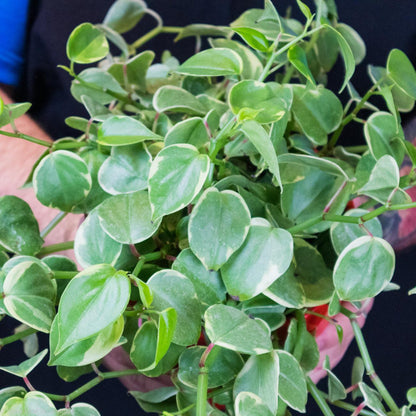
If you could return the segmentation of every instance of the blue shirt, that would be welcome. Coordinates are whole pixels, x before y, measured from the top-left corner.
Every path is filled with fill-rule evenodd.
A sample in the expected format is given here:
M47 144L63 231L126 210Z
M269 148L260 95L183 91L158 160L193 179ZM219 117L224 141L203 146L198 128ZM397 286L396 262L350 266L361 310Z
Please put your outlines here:
M24 61L25 39L29 5L29 0L0 0L0 83L15 86L17 85Z

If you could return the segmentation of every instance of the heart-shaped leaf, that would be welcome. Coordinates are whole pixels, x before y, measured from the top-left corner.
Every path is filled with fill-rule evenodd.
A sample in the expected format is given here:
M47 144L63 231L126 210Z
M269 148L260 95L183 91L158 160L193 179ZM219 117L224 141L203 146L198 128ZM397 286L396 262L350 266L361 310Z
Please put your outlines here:
M364 126L365 137L371 153L376 160L380 159L383 155L389 155L393 157L399 166L401 165L405 152L403 144L404 138L403 131L401 127L397 125L395 118L392 114L384 112L374 112L368 119Z
M71 61L82 64L92 63L102 59L109 53L109 46L106 37L100 30L90 23L83 23L75 28L72 32L68 40L66 47L67 56Z
M240 249L232 255L228 261L221 269L223 279L229 293L234 296L238 296L242 300L249 299L261 293L285 272L288 268L291 262L293 255L293 241L291 235L286 230L274 228L267 226L252 225L245 241Z
M15 266L8 272L3 284L4 302L7 311L16 319L40 331L48 333L55 314L56 285L51 281L51 273L48 267L33 261L25 261Z
M122 146L129 145L149 140L161 140L161 137L150 130L139 121L131 117L125 116L115 116L106 120L99 128L97 141L101 144L112 146Z
M38 223L29 205L24 201L17 197L10 195L0 197L0 244L9 251L19 254L28 255L34 255L39 251L43 244L43 240L40 236Z
M165 146L181 143L187 143L194 146L198 148L206 144L209 140L208 132L204 124L204 120L198 117L193 117L184 120L176 124L170 129L165 138Z
M12 397L1 407L0 416L31 416L35 415L50 416L57 416L58 414L53 402L43 393L36 391L31 391L26 394L24 398L18 397Z
M192 115L203 116L206 114L207 110L203 104L192 94L186 90L177 86L167 85L159 88L153 97L153 106L158 113L169 112L178 112Z
M172 270L161 270L153 275L147 283L153 294L152 309L160 311L170 308L176 309L177 318L176 326L172 340L175 344L186 346L196 343L199 337L201 324L200 319L200 304L191 281L179 272Z
M43 159L34 171L33 184L37 199L45 206L57 208L65 212L70 212L78 204L86 198L91 189L92 181L87 165L83 159L71 152L64 150L59 150L52 153Z
M273 349L270 337L270 329L260 320L252 319L244 313L233 307L219 304L210 306L206 311L204 316L206 332L211 342L222 347L245 354L254 355L264 354L269 352Z
M223 48L214 48L205 50L194 55L177 68L176 72L187 75L198 76L218 76L237 75L241 73L243 68L242 61L239 55L231 49Z
M312 85L316 86L316 83L310 69L308 65L306 54L303 48L298 45L294 45L288 50L287 54L288 58L291 63Z
M77 403L73 405L68 409L59 409L58 412L58 416L100 416L100 414L97 409L96 409L92 406L90 404L82 403Z
M399 187L400 175L399 168L394 158L389 155L384 155L378 160L371 173L368 182L358 190L358 194L363 194L368 196L383 204L387 203L393 196L393 192Z
M141 0L119 0L114 2L108 11L104 19L103 23L119 33L124 33L132 29L139 22L146 12L147 6L145 2Z
M81 367L96 362L104 357L114 348L120 344L120 338L123 332L124 326L124 320L121 315L117 320L106 327L97 334L90 337L74 343L62 351L56 354L55 353L59 343L59 337L58 322L56 318L52 324L50 338L50 359L47 365L54 365L72 367Z
M279 376L280 371L279 366L279 357L275 351L271 351L270 353L259 355L253 355L247 360L243 368L237 376L234 384L233 391L234 396L237 396L239 393L244 391L253 393L257 395L273 414L275 414L278 406Z
M334 267L334 283L337 294L341 300L357 301L376 296L390 281L393 275L395 263L395 256L392 247L383 239L376 237L363 236L355 240L346 247L341 253Z
M102 227L109 236L120 243L127 244L134 244L144 241L153 235L158 229L162 218L152 221L151 214L151 210L148 193L145 190L132 193L115 195L105 200L97 209L98 216Z
M272 82L267 83L251 80L244 80L234 85L230 91L229 98L230 107L234 114L239 115L243 110L246 114L248 110L253 110L253 119L260 123L268 123L276 121L282 118L287 111L289 111L292 101L293 96L292 92L288 87Z
M416 101L416 72L411 62L404 52L398 49L393 49L390 53L388 57L387 64L387 71L389 76L395 83L403 92L411 97Z
M233 29L236 33L240 35L245 42L254 49L258 50L262 52L267 52L270 46L269 42L263 33L255 29L248 27L234 27Z
M90 267L81 272L71 280L62 295L57 316L57 329L59 333L58 343L53 353L58 354L73 344L96 334L117 320L123 312L128 303L130 296L130 283L125 272L118 271L109 265L102 264Z
M314 89L299 85L293 85L293 100L292 109L295 120L300 126L303 132L314 145L325 145L327 141L327 135L336 129L341 122L343 115L343 108L341 103L337 96L330 90L323 88Z
M187 206L194 199L201 189L207 177L209 169L209 156L202 154L193 146L188 144L178 144L169 146L161 150L152 163L149 175L149 195L153 213L153 219L157 219L163 216L177 211Z
M199 199L190 216L188 236L191 249L205 266L208 269L218 270L243 243L247 235L250 224L250 213L247 206L241 196L232 191L226 191L220 192L215 188L212 187L207 189Z
M9 398L16 397L23 398L27 392L26 393L26 389L21 386L13 386L11 387L7 387L0 390L0 409L2 408L4 404Z

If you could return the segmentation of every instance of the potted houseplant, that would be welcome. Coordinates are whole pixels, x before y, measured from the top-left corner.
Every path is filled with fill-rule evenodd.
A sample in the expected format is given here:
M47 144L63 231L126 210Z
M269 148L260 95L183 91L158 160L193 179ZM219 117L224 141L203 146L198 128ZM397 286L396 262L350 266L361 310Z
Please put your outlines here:
M72 95L85 106L90 118L68 117L67 124L80 132L79 137L62 139L51 144L15 131L6 134L46 146L29 179L40 202L62 211L41 233L29 205L15 196L0 197L0 238L2 266L0 274L0 311L25 325L22 331L0 340L2 347L40 332L49 334L50 347L15 366L1 368L24 379L29 390L14 385L0 391L0 415L99 415L99 410L77 400L80 395L105 379L140 374L163 381L164 385L147 392L131 391L144 410L165 415L285 415L293 411L304 412L309 392L326 416L331 416L336 405L355 414L409 415L416 396L412 388L408 393L408 403L397 405L374 370L359 326L362 312L370 307L371 298L390 288L395 262L393 248L383 239L379 216L386 212L416 207L404 190L415 182L413 171L400 177L399 168L406 153L415 167L416 148L404 139L399 113L412 109L416 96L416 71L402 51L392 50L384 67L370 67L371 86L361 98L350 81L366 50L361 38L350 26L339 23L334 2L320 2L314 15L302 1L296 1L304 17L303 22L280 16L270 0L265 0L264 9L250 9L228 27L195 24L182 28L165 27L157 14L140 1L117 0L101 25L83 24L74 29L66 45L70 65L61 67L73 77ZM332 330L344 344L350 327L363 357L354 362L352 388L345 388L332 371L333 356L320 361L320 369L328 374L328 393L321 392L315 385L319 355L317 340L324 331ZM166 52L161 63L153 63L154 52L142 49L148 39L166 32L176 33L178 41L186 37L207 38L210 45L181 64ZM96 373L96 377L66 396L34 389L27 376L46 356L62 378L73 380L85 373ZM72 241L44 246L43 239L69 213L82 213L85 218ZM137 24L144 12L157 17L157 27L129 46L120 34ZM129 355L133 368L115 371L100 370L98 366L115 347ZM326 77L339 55L345 63L345 77L336 93L325 87ZM363 124L363 145L346 147L343 143L344 126L357 122ZM28 105L5 105L0 101L0 124L5 126L27 110ZM73 247L76 261L54 254ZM371 101L376 94L384 99L379 109ZM97 63L96 67L79 70L79 65ZM338 96L341 91L349 96L344 105ZM361 398L354 405L346 395Z

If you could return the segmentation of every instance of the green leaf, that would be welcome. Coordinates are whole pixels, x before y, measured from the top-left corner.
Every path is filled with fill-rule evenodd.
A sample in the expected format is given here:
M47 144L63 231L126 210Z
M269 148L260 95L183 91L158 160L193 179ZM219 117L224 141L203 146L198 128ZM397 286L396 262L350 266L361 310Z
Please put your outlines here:
M69 59L75 63L86 64L98 61L104 58L109 52L109 46L106 37L100 30L90 23L83 23L75 28L69 37L66 47L66 52Z
M344 400L347 396L346 389L342 383L331 370L330 364L328 355L326 357L323 366L327 373L328 379L328 398L330 402L334 402L338 400Z
M364 398L365 404L379 416L386 416L386 412L381 401L379 393L362 382L358 384L360 390L362 393Z
M338 258L334 268L334 284L338 295L341 300L357 301L376 296L390 281L394 272L395 258L394 252L391 246L383 239L376 237L363 236L355 240L344 249Z
M176 325L177 317L175 309L169 308L158 314L159 320L157 325L154 321L147 321L141 326L134 337L130 353L130 358L138 370L142 371L146 371L154 369L167 352L172 341Z
M175 212L187 206L195 198L202 188L209 172L209 157L204 154L200 154L194 146L187 144L175 144L167 147L161 150L152 163L149 176L149 195L153 213L153 220L168 214Z
M279 363L279 355L274 351L269 352L271 353L250 356L243 368L237 376L234 385L233 390L234 398L241 392L250 392L257 395L273 414L276 413L278 405L279 379L280 370Z
M363 381L363 379L365 372L365 366L363 361L361 357L355 357L354 359L351 376L351 385L358 385L358 383ZM355 389L352 393L352 399L355 400L360 394L359 390Z
M104 201L97 209L97 211L101 226L108 235L117 242L124 244L135 244L144 241L157 232L161 222L161 218L152 222L151 213L151 209L147 191L139 191L134 193L114 195Z
M36 415L49 416L57 416L58 414L53 402L43 393L36 391L31 391L26 394L24 398L18 397L12 397L1 407L0 416L32 416Z
M174 41L176 42L183 39L188 37L201 36L211 36L215 37L219 36L223 36L225 37L231 33L230 27L222 26L217 26L206 24L191 24L182 28L178 34Z
M222 347L245 354L254 355L264 354L270 352L273 348L270 338L270 329L260 320L252 319L244 313L233 307L219 304L210 306L205 313L205 330L211 342Z
M403 145L404 137L403 131L401 127L397 125L395 118L392 114L385 112L374 112L368 119L364 126L365 137L371 153L376 160L380 159L383 155L389 155L393 157L399 166L400 166L403 160L405 150Z
M209 353L205 362L205 367L208 373L208 388L214 388L222 386L235 378L243 366L243 361L240 355L233 351L222 348L215 345ZM195 346L186 349L180 356L178 364L179 365L178 376L179 380L184 384L192 388L197 388L198 377L200 370L199 364L202 356L208 347L199 346Z
M227 191L219 192L215 187L209 187L199 199L192 212L190 218L188 235L190 247L194 253L204 265L208 269L218 270L243 243L247 235L250 224L250 213L243 199L236 193L232 191Z
M238 394L235 400L235 412L236 416L273 416L273 413L269 409L263 402L260 397L253 393L244 391Z
M414 387L412 388L410 388L406 393L406 397L409 403L409 404L413 405L416 404L416 388Z
M162 411L173 412L177 411L177 406L176 402L175 397L178 392L177 388L172 386L173 387L163 387L152 390L148 392L132 391L129 392L134 398L145 412L158 412Z
M234 85L230 90L229 99L230 106L232 111L241 118L243 113L247 113L249 111L253 112L253 119L260 123L268 123L280 120L290 108L292 101L292 93L289 88L273 82L265 83L253 80L243 80Z
M366 47L364 42L360 35L351 27L343 23L336 24L336 29L346 41L348 44L354 57L355 64L357 65L361 63L364 59L366 54Z
M123 245L113 239L105 232L100 223L97 210L93 210L87 217L78 229L75 237L74 246L75 255L78 263L84 268L102 263L114 265L116 264L122 253Z
M24 114L30 109L31 105L31 103L15 103L4 105L4 107L3 111L0 115L0 127L4 126L8 124L13 120L20 117Z
M365 229L357 224L343 223L332 223L330 230L331 241L334 249L339 256L345 247L357 238L368 235L366 231L367 230L376 237L382 238L383 234L381 224L377 217L364 223ZM346 212L344 215L356 217L361 217L370 212L362 209L353 209Z
M96 362L108 354L114 348L120 345L120 338L123 332L124 326L124 318L121 316L114 322L102 329L97 334L72 344L59 353L56 353L60 336L58 326L58 321L56 318L52 324L50 338L50 359L47 365L53 365L73 367L79 367Z
M62 295L57 316L57 323L59 335L59 340L54 353L58 354L73 344L96 334L117 320L127 306L130 296L130 283L125 272L117 271L110 265L101 264L90 267L81 272L74 278L70 282Z
M311 72L308 65L306 54L303 48L298 45L294 45L287 51L288 58L292 65L313 85L316 86L316 83L312 73Z
M213 270L207 270L205 267L189 248L188 249L182 250L172 265L172 269L178 271L187 277L193 284L202 308L204 309L202 312L211 305L216 303L220 303L224 301L226 297L226 290L223 282L221 278L220 273Z
M41 161L34 172L33 183L35 193L38 200L44 205L50 207L57 208L65 212L70 212L78 204L86 198L91 189L92 181L87 165L83 159L71 152L64 150L60 150L50 154Z
M209 40L213 47L220 48L225 48L230 49L236 52L240 57L242 61L243 65L243 69L240 75L242 79L258 79L263 71L263 66L261 62L255 53L249 48L236 41L231 40L227 39L220 38Z
M290 233L283 229L260 225L252 225L245 241L241 248L231 256L227 263L221 268L222 277L229 293L234 296L238 296L240 300L252 298L265 290L289 268L293 255L293 240Z
M332 30L323 28L318 33L316 44L316 51L317 59L319 63L325 72L329 72L333 67L338 58L339 50L337 36Z
M73 405L68 409L59 409L58 412L58 416L100 416L100 414L97 409L96 409L92 406L90 404L82 403L77 403Z
M45 349L29 359L24 361L18 365L6 366L0 366L0 370L2 370L22 378L26 377L40 362L46 355L49 350Z
M343 115L343 107L337 96L330 90L323 88L314 89L299 85L293 85L293 102L292 109L294 117L304 133L313 144L318 145L325 145L327 142L327 135L332 132L340 125Z
M201 325L200 318L200 304L191 281L179 272L172 270L161 270L153 275L147 283L153 294L152 310L162 311L168 308L172 308L176 310L177 320L175 331L172 340L175 344L186 346L196 343L199 337Z
M263 158L266 163L269 170L274 176L280 187L281 187L281 182L280 173L277 156L270 138L263 127L254 120L250 120L244 122L240 129L246 136Z
M24 397L26 393L26 389L20 386L11 386L13 387L8 387L0 389L0 408L1 410L4 404L9 398L16 397L22 398Z
M147 9L146 3L141 0L116 0L107 12L103 23L119 33L124 33L134 28L144 15Z
M96 24L96 27L103 32L109 42L113 43L120 51L123 58L127 58L129 55L129 48L127 43L125 39L117 32L108 26L103 24Z
M305 412L305 407L307 400L307 388L304 374L297 360L288 352L281 350L276 350L279 360L279 365L280 369L279 378L279 398L281 399L289 406L293 409L300 412Z
M7 195L0 198L0 244L9 251L19 254L26 255L33 255L39 252L43 244L43 240L40 236L38 223L29 205L25 201L15 196Z
M154 133L146 127L139 121L131 117L125 116L115 116L106 120L99 128L97 141L101 144L111 146L122 146L136 144L148 140L161 140L162 138L158 135Z
M272 331L276 330L283 325L286 320L286 316L284 314L285 307L276 303L270 299L263 295L261 295L246 301L242 302L241 306L242 306L241 310L248 315L254 318L259 318L266 322Z
M177 68L176 72L186 75L199 76L218 76L237 75L241 73L243 69L243 64L239 55L231 49L225 48L214 48L205 50L194 55Z
M411 62L404 52L398 49L393 49L390 53L388 57L387 64L387 72L391 80L406 94L415 100L416 100L416 72Z
M309 20L312 18L312 14L308 6L300 0L296 0L299 8L306 18Z
M51 273L48 267L33 261L24 261L13 267L8 273L3 283L4 303L7 310L14 318L40 331L48 333L55 313L56 286L51 280Z
M332 272L326 265L324 259L317 249L302 239L296 238L294 241L294 260L286 272L263 292L266 296L278 303L287 307L292 308L312 307L327 303L333 294L334 290L332 279Z
M92 103L98 110L98 114L107 117L108 113L103 108L103 106L110 103L115 100L115 96L127 97L128 93L121 86L113 76L105 70L100 68L88 68L80 73L73 81L71 85L71 93L78 102L84 103L83 96L89 97L89 105L92 110Z
M165 147L173 144L186 143L194 146L197 148L204 146L210 139L206 128L204 124L204 120L198 117L193 117L184 120L174 125L168 132L165 138Z
M59 377L63 380L67 382L72 382L78 379L83 375L91 373L94 371L91 365L85 365L83 366L75 367L57 366L56 371Z
M126 63L114 63L108 68L108 72L126 89L131 88L137 89L141 92L146 92L146 74L155 56L154 51L144 51L131 58Z
M111 150L111 155L102 165L98 174L98 180L102 188L107 192L114 195L124 193L129 193L146 189L151 162L151 156L146 147L142 143L138 143L127 146L114 146Z
M394 158L389 155L383 155L377 162L371 172L368 182L358 190L358 194L363 194L370 197L383 204L385 204L390 201L395 191L399 186L400 176L399 168Z
M345 75L343 84L339 92L342 92L355 72L355 58L353 53L349 44L341 33L337 29L327 24L325 24L322 26L332 31L336 36L344 62L345 68Z
M191 115L202 116L206 114L207 110L193 94L182 88L176 86L168 85L159 88L153 97L153 106L158 113L169 112L178 112Z
M246 44L250 46L254 49L262 52L266 52L269 50L270 46L269 42L263 33L255 29L248 27L233 27L233 31L240 35L242 39L246 42Z

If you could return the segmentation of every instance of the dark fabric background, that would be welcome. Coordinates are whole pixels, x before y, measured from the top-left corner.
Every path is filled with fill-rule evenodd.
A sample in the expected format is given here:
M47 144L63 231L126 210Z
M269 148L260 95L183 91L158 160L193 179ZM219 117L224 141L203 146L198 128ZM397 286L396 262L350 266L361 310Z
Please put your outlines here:
M83 110L69 95L70 78L64 71L55 67L59 64L67 64L65 46L68 35L77 24L86 21L97 23L101 21L112 0L41 0L29 37L27 71L17 98L33 102L33 114L56 139L71 133L62 122L66 116L83 114ZM411 249L397 257L397 268L394 281L403 286L400 292L383 294L377 300L364 329L364 334L377 371L400 404L404 402L406 389L416 385L416 356L414 346L416 342L416 320L411 318L416 310L415 300L406 295L408 289L416 286L414 258L415 251ZM416 64L416 4L414 0L339 0L338 8L341 21L349 24L360 33L367 45L368 51L366 61L358 67L353 83L362 94L368 89L369 83L366 73L366 64L385 65L389 50L396 47L406 52L412 61ZM176 0L149 0L148 5L160 13L167 25L179 26L197 22L201 23L226 24L238 17L241 12L250 7L262 7L263 2L259 0L208 0L204 1ZM120 415L141 415L138 406L117 380L105 382L80 399L97 406L103 416ZM56 377L54 367L46 371L34 371L31 382L40 389L61 394L68 393L70 389ZM171 49L176 56L182 60L192 53L194 41L186 40L171 47L169 36L162 36L146 44L147 48L156 50L160 54L166 48ZM353 346L336 372L348 386L353 357L358 353ZM0 365L14 364L23 358L17 356L15 350L5 347L0 354ZM331 75L330 82L340 86L343 70L342 63L338 63L335 75ZM0 373L0 388L19 381L16 377ZM296 0L278 0L277 4L280 12L291 6L296 9ZM9 322L0 324L0 336L4 336L13 325ZM150 29L154 23L149 17L142 21L140 28ZM351 130L350 142L355 143L361 131ZM307 413L312 415L320 413L312 406ZM130 34L132 40L141 35ZM349 414L339 411L336 415ZM81 384L89 377L82 379Z

